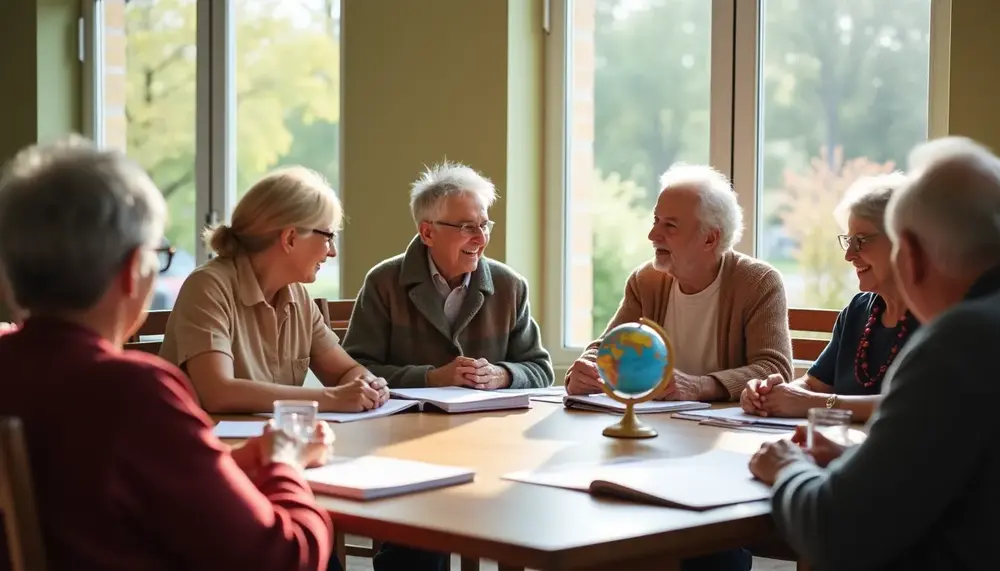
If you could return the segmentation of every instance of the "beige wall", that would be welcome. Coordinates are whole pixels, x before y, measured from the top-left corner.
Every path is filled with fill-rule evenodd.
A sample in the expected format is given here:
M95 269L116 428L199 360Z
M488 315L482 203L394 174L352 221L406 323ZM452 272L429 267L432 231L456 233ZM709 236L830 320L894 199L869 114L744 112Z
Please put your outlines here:
M951 46L948 119L950 133L971 137L989 146L996 152L1000 152L1000 76L997 70L997 62L1000 52L1000 0L952 0L951 33Z
M501 196L490 215L497 222L490 248L490 256L509 263L535 284L540 277L541 171L541 70L543 39L541 28L542 2L538 0L432 0L417 2L398 0L344 0L343 7L342 127L343 155L341 189L348 218L342 252L344 295L355 295L368 269L383 259L401 252L416 232L408 208L408 187L425 165L447 159L465 162L493 179ZM532 302L538 306L542 288L532 288Z

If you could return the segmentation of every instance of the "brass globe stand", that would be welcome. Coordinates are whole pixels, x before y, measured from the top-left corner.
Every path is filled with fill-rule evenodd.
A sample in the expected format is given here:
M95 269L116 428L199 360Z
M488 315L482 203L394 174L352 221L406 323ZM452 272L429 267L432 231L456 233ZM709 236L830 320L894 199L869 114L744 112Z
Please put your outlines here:
M640 421L634 409L634 405L651 400L657 394L667 387L672 380L674 368L673 361L673 348L670 338L660 325L644 317L639 320L640 324L650 327L661 337L667 350L667 364L664 369L663 377L656 387L639 397L628 398L618 395L607 382L601 384L606 395L616 401L626 405L625 411L619 422L605 428L603 432L604 436L616 438L652 438L658 435L656 430Z

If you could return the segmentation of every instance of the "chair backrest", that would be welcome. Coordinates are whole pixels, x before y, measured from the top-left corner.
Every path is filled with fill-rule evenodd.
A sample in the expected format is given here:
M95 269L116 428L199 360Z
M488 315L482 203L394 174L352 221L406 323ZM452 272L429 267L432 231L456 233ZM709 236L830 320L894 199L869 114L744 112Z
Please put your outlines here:
M3 516L3 526L6 531L7 545L14 571L45 571L46 560L40 523L35 500L34 489L22 422L18 417L0 416L0 512Z
M788 312L789 326L792 332L793 358L798 361L813 361L817 359L828 343L839 312L835 310L790 308Z
M328 300L325 298L317 298L315 301L319 307L324 316L324 320L342 341L346 334L348 326L355 304L355 300L351 299L337 300Z

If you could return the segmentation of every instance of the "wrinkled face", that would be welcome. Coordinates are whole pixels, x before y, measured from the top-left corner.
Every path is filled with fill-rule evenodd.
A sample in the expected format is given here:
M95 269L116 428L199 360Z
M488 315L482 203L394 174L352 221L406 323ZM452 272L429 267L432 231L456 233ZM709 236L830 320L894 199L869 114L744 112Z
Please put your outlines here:
M675 275L682 275L710 268L716 261L716 248L718 244L719 234L718 230L703 231L699 216L700 198L695 190L681 188L674 188L660 193L654 209L654 221L648 237L655 251L654 266L657 270Z
M868 220L850 214L848 221L848 230L846 234L839 237L842 247L846 245L845 260L852 264L859 281L859 290L868 292L883 293L895 283L890 262L892 244L887 235L879 229L877 225Z
M319 269L327 259L336 257L336 233L332 228L332 222L320 228L298 229L286 229L282 234L282 241L288 256L288 274L291 282L306 283L311 283L315 282Z
M446 197L439 206L436 219L420 223L419 231L422 241L428 248L436 266L445 278L449 280L476 270L480 260L489 242L492 223L489 219L487 210L473 194L460 194Z

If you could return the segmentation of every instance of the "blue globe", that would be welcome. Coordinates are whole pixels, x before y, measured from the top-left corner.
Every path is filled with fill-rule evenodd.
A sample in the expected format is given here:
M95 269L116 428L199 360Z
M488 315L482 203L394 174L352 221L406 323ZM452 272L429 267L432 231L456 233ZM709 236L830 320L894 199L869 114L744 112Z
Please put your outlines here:
M610 388L620 394L631 396L645 393L655 388L662 381L669 359L667 347L660 333L648 325L637 323L626 323L613 328L604 338L598 349L597 364L600 375Z

